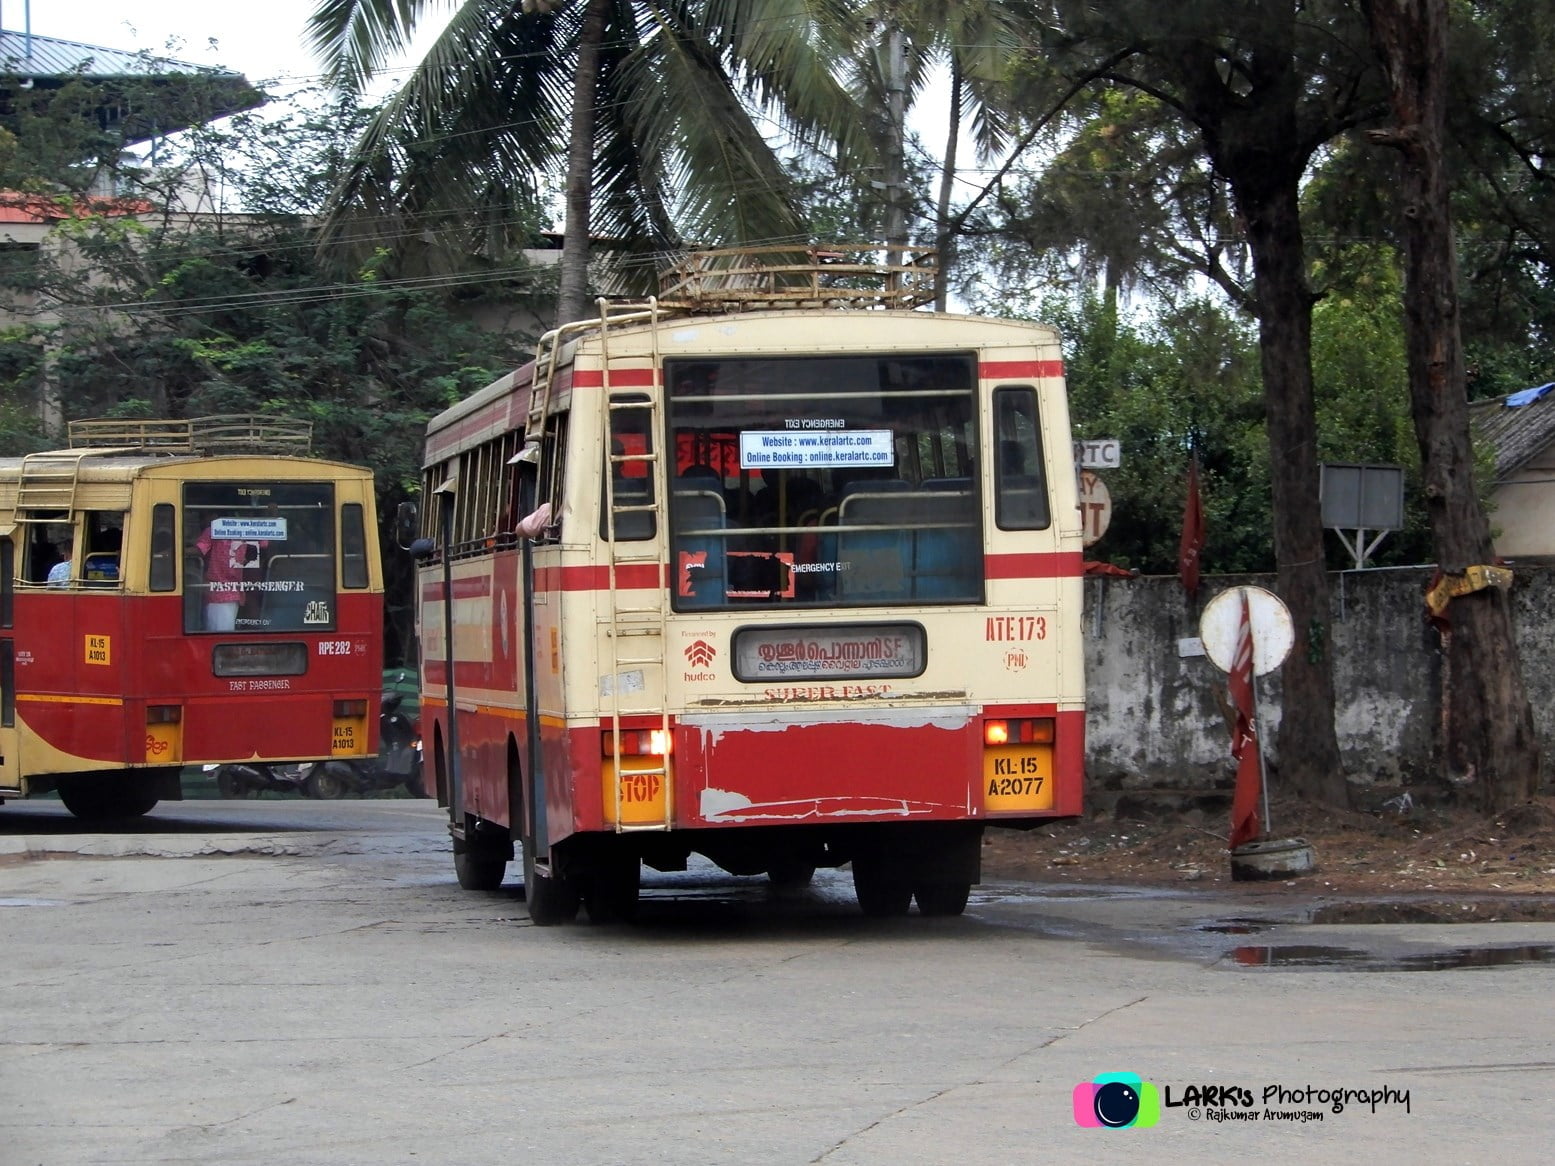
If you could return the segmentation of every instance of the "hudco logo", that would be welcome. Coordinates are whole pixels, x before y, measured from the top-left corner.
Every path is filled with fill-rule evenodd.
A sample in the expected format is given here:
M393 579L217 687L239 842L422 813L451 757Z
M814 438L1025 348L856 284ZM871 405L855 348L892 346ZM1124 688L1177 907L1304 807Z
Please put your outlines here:
M704 640L698 639L688 646L683 653L693 667L703 668L708 666L717 654L716 649Z

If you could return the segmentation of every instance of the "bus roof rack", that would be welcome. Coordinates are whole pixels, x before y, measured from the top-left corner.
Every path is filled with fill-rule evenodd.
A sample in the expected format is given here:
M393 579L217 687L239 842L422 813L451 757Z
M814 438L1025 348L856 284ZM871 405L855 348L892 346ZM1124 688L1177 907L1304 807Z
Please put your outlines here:
M98 450L102 452L208 456L247 454L307 456L311 452L312 422L259 414L228 414L173 420L153 420L129 418L98 418L70 421L68 430L71 450Z
M934 301L938 253L932 248L894 247L875 244L777 245L688 252L660 276L659 306L689 312L793 307L884 308L911 309Z

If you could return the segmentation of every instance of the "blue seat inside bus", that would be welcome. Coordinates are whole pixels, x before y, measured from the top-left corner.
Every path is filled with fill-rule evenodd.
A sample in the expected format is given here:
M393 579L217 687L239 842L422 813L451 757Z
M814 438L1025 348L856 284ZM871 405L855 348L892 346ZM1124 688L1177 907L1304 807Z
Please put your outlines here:
M842 498L836 532L837 560L847 567L837 572L837 594L850 599L889 601L977 599L979 592L980 568L976 508L970 489L911 490L906 484L874 483Z
M850 481L840 490L834 558L840 566L836 576L836 594L855 599L905 599L910 595L909 578L911 549L907 531L900 529L878 530L855 530L850 527L885 525L901 527L902 499L911 488L905 480L863 480Z
M678 607L682 609L720 605L724 600L726 591L725 578L726 523L723 498L715 483L694 479L677 479L672 490L675 517L672 565Z
M980 597L981 557L978 535L977 506L968 482L966 489L945 489L921 495L916 512L918 526L912 531L913 547L912 567L913 597L920 599L954 599L973 600Z

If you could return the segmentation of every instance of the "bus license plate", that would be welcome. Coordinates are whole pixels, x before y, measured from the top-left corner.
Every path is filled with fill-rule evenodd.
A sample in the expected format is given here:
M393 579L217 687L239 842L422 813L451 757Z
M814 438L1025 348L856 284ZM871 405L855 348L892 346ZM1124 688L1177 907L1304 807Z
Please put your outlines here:
M987 748L984 752L983 781L984 807L987 812L1019 812L1051 809L1054 803L1052 746L1047 745L1024 745Z

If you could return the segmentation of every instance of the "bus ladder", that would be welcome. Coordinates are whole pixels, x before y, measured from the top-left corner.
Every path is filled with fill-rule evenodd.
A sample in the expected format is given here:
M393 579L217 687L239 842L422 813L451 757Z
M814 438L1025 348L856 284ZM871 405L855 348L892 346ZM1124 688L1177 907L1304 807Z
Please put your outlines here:
M602 298L598 301L599 317L570 322L543 334L537 344L535 365L525 429L526 442L542 440L546 418L551 406L558 364L561 360L566 341L580 333L598 330L602 333L602 352L610 329L632 323L656 322L660 314L656 302L651 299L645 304L612 305ZM606 363L606 389L608 393L608 357ZM654 350L657 357L657 337L655 333Z
M21 522L57 521L59 519L39 517L36 512L64 512L67 516L74 511L81 462L84 457L102 454L100 450L43 451L25 455L20 468L16 501L17 520Z
M618 522L643 513L662 514L661 506L618 495L617 486L627 466L641 466L659 496L669 475L660 473L662 436L660 394L650 390L646 400L615 400L612 394L609 337L611 325L646 321L650 326L652 369L660 369L657 324L660 316L656 301L651 299L644 305L622 305L613 316L600 300L602 386L608 411L602 437L605 459L610 469L606 484L607 515L608 639L610 646L610 731L617 776L614 786L615 832L669 831L675 818L669 763L670 721L666 700L667 589L658 540L620 541L616 537ZM654 767L633 770L634 775L657 779L663 794L663 821L626 823L623 802L621 723L623 714L652 712L658 714L661 752ZM615 417L628 412L646 413L649 448L642 452L615 451L612 445ZM652 566L657 580L650 604L626 603L618 574L624 566ZM643 671L642 692L650 697L650 705L623 709L622 669Z

